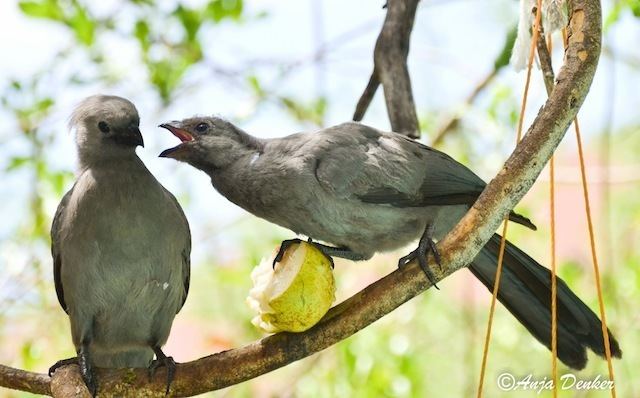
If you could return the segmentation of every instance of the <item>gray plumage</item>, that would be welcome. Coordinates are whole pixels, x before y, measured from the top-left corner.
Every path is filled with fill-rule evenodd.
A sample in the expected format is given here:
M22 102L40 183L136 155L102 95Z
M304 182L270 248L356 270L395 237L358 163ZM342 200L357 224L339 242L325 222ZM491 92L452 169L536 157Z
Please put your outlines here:
M313 133L301 133L274 139L259 139L251 136L225 120L213 117L196 117L162 125L183 141L179 146L164 151L161 155L186 162L207 173L216 189L231 201L255 215L298 233L337 246L327 250L328 254L356 260L369 259L374 253L388 251L403 247L419 238L429 224L433 238L440 239L457 223L485 187L485 182L467 168L447 155L398 134L385 132L357 123L345 123ZM510 243L507 247L499 299L541 343L550 348L550 272ZM587 361L586 346L602 356L604 351L599 318L560 280L559 287L559 358L573 368L583 368ZM468 268L491 290L495 280L499 236L495 235ZM535 229L529 220L512 212L511 220ZM622 355L617 342L610 333L611 350L616 357Z
M64 197L57 210L51 231L56 291L61 305L69 315L73 342L79 355L84 347L91 365L102 367L148 367L152 361L155 347L159 348L167 341L173 320L186 299L189 283L190 235L188 223L178 202L152 175L135 153L135 147L143 143L138 129L139 117L134 105L125 99L111 96L94 96L86 99L75 109L70 124L75 129L80 167L76 183Z

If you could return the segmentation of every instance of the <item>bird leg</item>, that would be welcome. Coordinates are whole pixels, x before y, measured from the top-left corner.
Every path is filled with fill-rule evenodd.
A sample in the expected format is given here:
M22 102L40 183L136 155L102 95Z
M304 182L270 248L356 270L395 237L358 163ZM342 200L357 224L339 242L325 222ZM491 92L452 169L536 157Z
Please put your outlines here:
M78 351L78 356L57 361L56 363L49 368L48 373L49 377L52 377L53 373L58 369L65 366L74 364L79 365L81 375L91 395L95 397L97 392L97 384L92 365L90 363L88 355L88 344L83 344Z
M88 342L83 342L80 347L78 351L78 363L80 370L81 375L92 397L95 397L97 394L97 383L92 364L91 363L88 351Z
M350 249L346 247L335 247L322 244L314 242L311 242L311 238L309 238L309 243L312 243L314 245L326 255L329 257L337 257L346 259L354 261L362 261L368 259L367 257L355 252Z
M150 378L154 376L156 369L162 366L166 367L167 372L166 389L165 394L168 395L169 393L171 384L174 379L175 374L176 370L176 363L173 358L165 355L159 346L155 345L151 347L156 355L156 360L152 361L148 369Z
M321 252L330 259L332 270L334 266L332 257L337 257L347 259L354 261L362 261L368 258L353 251L346 247L335 247L322 244L315 242L309 237L307 241L308 243L313 245L321 251ZM300 243L301 239L297 239L283 240L280 247L280 248L273 262L272 266L275 267L275 264L281 261L286 250L293 244Z
M433 254L436 264L441 268L441 258L434 241L432 238L434 228L432 224L427 224L416 249L405 256L400 258L398 262L398 267L402 269L407 264L417 258L418 263L425 274L434 287L439 290L439 289L435 282L435 278L428 266L427 258L429 251Z

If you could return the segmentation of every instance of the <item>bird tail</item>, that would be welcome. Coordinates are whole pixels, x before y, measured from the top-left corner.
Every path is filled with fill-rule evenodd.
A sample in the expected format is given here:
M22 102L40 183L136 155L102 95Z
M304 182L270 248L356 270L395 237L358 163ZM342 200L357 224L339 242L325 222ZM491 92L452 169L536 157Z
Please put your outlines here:
M551 274L549 270L538 263L514 245L507 241L506 243L498 299L536 339L550 349L551 345ZM557 307L558 321L557 325L558 358L569 367L576 369L585 368L587 361L586 347L601 356L605 355L601 322L594 312L572 292L563 280L557 277ZM494 286L501 236L494 234L469 267L472 273L492 292ZM618 343L610 331L609 338L611 353L615 358L620 358L622 354Z

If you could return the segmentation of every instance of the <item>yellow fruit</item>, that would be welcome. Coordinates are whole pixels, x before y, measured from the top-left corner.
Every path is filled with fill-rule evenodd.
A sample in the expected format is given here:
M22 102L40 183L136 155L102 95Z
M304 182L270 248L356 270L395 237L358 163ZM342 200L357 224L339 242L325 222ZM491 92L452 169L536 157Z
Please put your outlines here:
M267 332L275 332L282 331L299 332L309 329L323 317L331 306L335 299L335 283L330 259L326 256L315 246L306 242L302 242L288 247L281 262L277 263L273 271L272 266L273 259L263 259L251 274L254 283L246 302L259 314L251 320L254 325Z

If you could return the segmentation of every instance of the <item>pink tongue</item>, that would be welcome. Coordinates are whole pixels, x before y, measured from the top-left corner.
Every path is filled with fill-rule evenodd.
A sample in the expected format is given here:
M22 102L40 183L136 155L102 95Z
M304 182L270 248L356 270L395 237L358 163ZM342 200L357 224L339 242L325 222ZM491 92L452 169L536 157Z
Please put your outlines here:
M173 134L177 137L183 142L192 141L193 139L194 138L190 135L181 131L182 130L175 130L174 129Z

